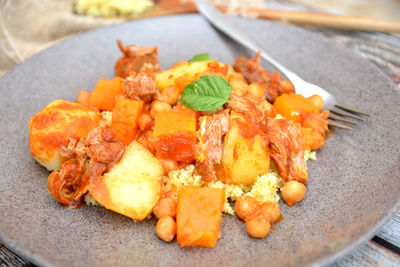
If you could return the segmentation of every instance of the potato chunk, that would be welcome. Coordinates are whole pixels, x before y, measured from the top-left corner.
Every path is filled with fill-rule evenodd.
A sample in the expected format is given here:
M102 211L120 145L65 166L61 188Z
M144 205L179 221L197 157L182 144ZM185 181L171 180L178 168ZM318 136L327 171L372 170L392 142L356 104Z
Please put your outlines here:
M224 170L224 178L227 182L231 182L237 184L251 185L255 180L258 175L262 175L268 173L270 160L266 139L265 141L260 134L257 134L251 139L246 138L240 131L240 127L245 127L245 121L242 115L232 111L230 119L230 128L224 140L224 149L222 157L222 162Z
M100 204L109 209L124 215L138 221L145 219L151 213L153 208L160 196L161 187L160 182L164 171L159 160L144 147L134 140L127 148L120 162L112 167L110 171L102 176L91 180L89 184L89 192Z
M29 143L32 155L38 162L49 170L59 170L65 159L61 156L60 151L62 146L67 146L70 137L78 140L81 138L85 138L90 131L98 126L102 117L98 111L88 108L83 105L62 100L55 100L48 105L30 119L29 126Z
M159 73L155 78L155 82L160 91L163 92L167 88L172 86L179 89L180 92L182 92L183 88L188 84L200 78L200 76L207 75L207 74L214 75L219 75L227 79L232 71L228 66L228 65L213 61L202 61L198 62L181 62L169 69Z

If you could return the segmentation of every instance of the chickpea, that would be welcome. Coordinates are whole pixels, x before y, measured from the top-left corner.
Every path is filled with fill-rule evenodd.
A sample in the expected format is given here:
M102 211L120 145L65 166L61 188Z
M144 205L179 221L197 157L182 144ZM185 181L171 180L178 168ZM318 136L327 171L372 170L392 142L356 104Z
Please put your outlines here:
M142 132L138 135L137 142L141 143L144 146L152 153L154 154L155 152L155 148L153 135L153 131L151 130L146 130Z
M143 113L138 119L138 125L140 130L143 131L146 129L150 129L153 124L153 121L149 114Z
M248 87L248 92L252 97L257 98L264 98L265 94L265 90L257 83L251 83Z
M172 110L172 109L171 105L165 102L163 102L158 100L154 100L151 105L150 114L150 116L154 119L156 114L158 113L165 112Z
M234 71L233 72L232 71L228 80L230 83L232 79L236 79L240 80L245 81L245 79L242 73Z
M259 215L252 217L251 217L247 220L246 221L246 226L248 234L252 237L256 238L260 238L260 239L265 237L269 234L270 228L270 223L267 218L266 218L260 214Z
M156 232L158 237L163 240L167 242L169 242L173 240L175 236L176 232L176 223L174 219L170 216L162 216L159 220L156 225Z
M259 206L258 202L255 198L248 196L240 196L236 201L235 206L235 210L237 214L237 216L243 220L245 220L251 215L252 215L258 210Z
M318 95L313 95L307 98L320 110L324 107L324 101L322 97Z
M179 96L179 89L174 86L170 86L170 87L165 88L161 94L157 96L157 99L160 101L165 102L171 105L175 105L178 100Z
M282 87L282 91L285 93L289 93L294 92L294 86L291 81L286 80L282 80L280 83L281 87Z
M230 80L230 83L232 87L232 92L240 95L244 94L247 90L248 86L246 82L242 80L233 78L235 79L233 79Z
M278 204L270 201L267 201L261 204L261 209L263 216L269 220L271 222L276 222L280 217L280 208Z
M171 171L177 170L179 167L177 161L169 159L167 159L159 158L160 161L164 170L164 174L168 174Z
M296 203L302 200L306 192L306 187L301 183L297 181L293 180L286 183L285 184L281 190L281 194L288 206L291 206Z
M160 219L161 217L165 216L176 217L176 202L173 198L169 197L164 197L166 198L160 198L156 204L153 208L153 212L156 217Z

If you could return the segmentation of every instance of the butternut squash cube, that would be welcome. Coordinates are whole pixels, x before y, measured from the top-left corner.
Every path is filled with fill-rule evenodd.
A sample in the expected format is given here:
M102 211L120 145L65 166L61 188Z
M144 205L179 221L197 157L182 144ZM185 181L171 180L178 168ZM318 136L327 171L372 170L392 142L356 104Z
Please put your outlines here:
M126 145L128 145L134 140L137 128L137 122L139 117L142 113L143 107L143 102L135 100L125 99L120 98L117 101L115 106L113 110L112 121L112 128L114 132L118 139Z
M90 104L102 110L112 111L116 103L116 96L122 93L124 89L124 79L116 77L111 80L108 80L104 78L100 78L89 98L89 104Z
M209 247L211 248L215 246L220 235L220 224L222 220L222 212L225 200L225 194L223 189L207 187L185 186L181 188L178 194L177 215L177 241L182 246L196 246Z
M196 112L186 109L181 109L179 110L174 110L160 113L155 116L155 124L153 132L157 154L162 158L185 162L191 162L194 158L194 147L196 140Z
M319 113L320 111L318 107L309 99L299 94L284 94L276 98L273 106L279 114L295 122L300 122L300 116L299 111L301 110L308 113Z

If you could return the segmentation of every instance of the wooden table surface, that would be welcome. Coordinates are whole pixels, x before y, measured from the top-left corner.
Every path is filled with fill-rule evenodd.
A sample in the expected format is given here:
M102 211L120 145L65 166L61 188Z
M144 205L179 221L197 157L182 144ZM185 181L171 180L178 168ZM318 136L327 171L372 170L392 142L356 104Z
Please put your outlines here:
M333 41L350 49L376 65L381 70L396 84L400 93L400 38L392 35L376 33L356 32L349 32L308 27L306 27L310 30L325 36ZM400 211L394 217L374 238L358 249L354 251L349 255L337 261L331 266L400 266ZM0 266L33 266L30 263L25 261L5 247L4 245L0 243ZM283 4L294 4L289 1Z

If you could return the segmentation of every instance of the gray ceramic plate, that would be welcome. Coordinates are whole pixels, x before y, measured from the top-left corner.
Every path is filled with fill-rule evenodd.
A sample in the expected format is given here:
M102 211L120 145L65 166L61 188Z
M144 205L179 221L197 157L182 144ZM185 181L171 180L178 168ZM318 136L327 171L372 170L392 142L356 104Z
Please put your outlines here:
M28 119L54 99L74 100L79 90L91 90L99 77L112 78L114 64L120 55L115 41L120 38L125 44L158 45L162 68L167 68L178 60L191 58L196 53L207 52L221 61L232 64L236 57L250 54L215 31L200 17L195 15L183 15L136 21L83 34L60 43L20 65L0 80L1 95L0 166L0 239L18 254L38 265L116 265L222 265L237 266L276 265L293 266L330 263L349 252L373 236L391 216L399 205L400 179L399 149L400 140L398 126L400 115L399 94L389 79L371 64L335 44L316 35L294 27L257 20L238 19L237 23L275 57L306 79L316 83L331 91L340 100L370 112L371 118L350 131L339 130L329 138L325 147L318 152L318 161L309 163L309 182L307 195L301 203L290 208L282 204L284 219L265 240L249 239L244 226L235 217L225 216L222 223L222 236L215 248L182 248L176 243L168 244L161 241L155 236L155 220L138 223L100 207L84 207L78 210L65 210L47 193L46 180L49 173L30 157L28 142Z

